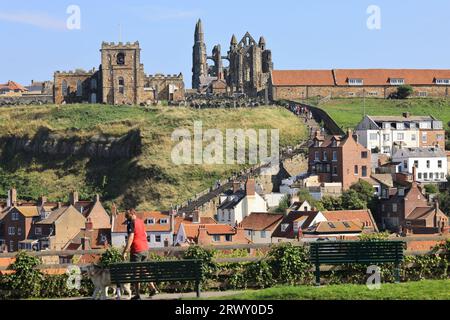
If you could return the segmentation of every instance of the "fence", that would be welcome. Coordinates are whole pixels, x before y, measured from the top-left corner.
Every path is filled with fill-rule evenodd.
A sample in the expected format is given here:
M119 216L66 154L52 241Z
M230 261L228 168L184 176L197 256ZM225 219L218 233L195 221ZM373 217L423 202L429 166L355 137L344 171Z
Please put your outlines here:
M276 246L284 244L285 243L276 243L274 244L246 244L238 245L206 246L201 247L207 250L225 251L242 250L246 250L250 252L260 250L267 251ZM102 255L106 250L104 249L97 250L84 250L62 251L49 251L29 252L30 256L41 257L62 257L88 255ZM407 245L413 242L425 242L434 241L438 243L443 241L450 240L450 236L422 236L418 237L404 237L388 239L391 241L403 241L407 243ZM242 263L259 261L264 259L264 256L248 256L250 257L234 258L220 258L214 259L214 262L219 263ZM188 250L190 247L165 247L163 248L152 248L148 251L151 253L171 255L170 254L182 253ZM53 269L64 269L75 264L51 264L47 265L41 265L36 268L38 269L44 270ZM433 250L406 250L404 255L414 256L431 254ZM0 259L5 258L14 258L17 253L0 253ZM307 246L309 242L302 242L297 241L293 242L289 242L294 246ZM2 266L4 267L0 267L0 271L8 270L8 267ZM84 266L82 263L78 266Z

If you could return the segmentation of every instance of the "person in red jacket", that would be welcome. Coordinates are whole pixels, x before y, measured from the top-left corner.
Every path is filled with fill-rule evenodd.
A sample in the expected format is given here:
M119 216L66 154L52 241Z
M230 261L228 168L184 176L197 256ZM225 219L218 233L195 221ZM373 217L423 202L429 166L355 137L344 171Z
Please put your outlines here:
M147 235L144 222L141 219L137 218L135 210L126 210L127 227L128 239L127 244L123 252L123 258L126 259L127 252L130 251L130 262L143 262L147 260L149 247L147 239ZM140 300L140 284L136 282L135 288L136 292L136 296L131 300ZM153 284L151 284L153 290L156 295L157 290Z

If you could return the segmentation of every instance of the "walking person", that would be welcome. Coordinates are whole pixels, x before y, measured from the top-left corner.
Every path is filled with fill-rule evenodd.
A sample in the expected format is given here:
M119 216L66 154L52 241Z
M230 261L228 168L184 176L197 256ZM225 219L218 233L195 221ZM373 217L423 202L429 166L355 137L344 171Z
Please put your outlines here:
M135 210L127 210L126 213L127 225L127 229L128 239L127 244L123 252L123 258L126 259L127 252L130 252L130 262L143 262L147 260L149 247L147 239L147 235L144 222L136 216ZM131 299L133 300L141 300L140 291L140 283L136 283L135 286L136 296ZM150 286L152 290L152 296L159 293L157 289L153 283L151 283Z

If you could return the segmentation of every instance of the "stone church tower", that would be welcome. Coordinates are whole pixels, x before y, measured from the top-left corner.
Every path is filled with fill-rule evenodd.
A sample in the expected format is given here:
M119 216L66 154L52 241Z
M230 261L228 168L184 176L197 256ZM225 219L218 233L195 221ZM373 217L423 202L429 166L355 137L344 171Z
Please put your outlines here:
M143 66L140 62L140 51L139 42L125 44L121 43L116 44L103 42L101 50L101 77L103 92L102 91L103 103L115 105L124 104L139 104L141 100L141 96L143 92L144 84L144 70Z
M205 81L204 79L208 76L208 72L207 55L206 45L204 41L204 34L203 29L202 22L203 21L199 20L196 25L195 30L195 41L193 49L193 70L192 87L195 89L201 89L201 84Z

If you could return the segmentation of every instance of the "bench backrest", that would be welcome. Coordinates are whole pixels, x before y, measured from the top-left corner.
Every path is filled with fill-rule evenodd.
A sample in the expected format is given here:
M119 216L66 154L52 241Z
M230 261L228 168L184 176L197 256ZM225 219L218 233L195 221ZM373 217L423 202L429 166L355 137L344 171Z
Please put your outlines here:
M400 263L404 257L404 241L354 241L332 242L324 241L322 242L315 242L310 244L310 261L314 264L330 264L359 263L363 264L380 263Z
M200 281L202 277L202 260L175 260L173 261L160 261L132 263L120 263L110 265L111 279L112 283L125 283L148 282L173 281Z

